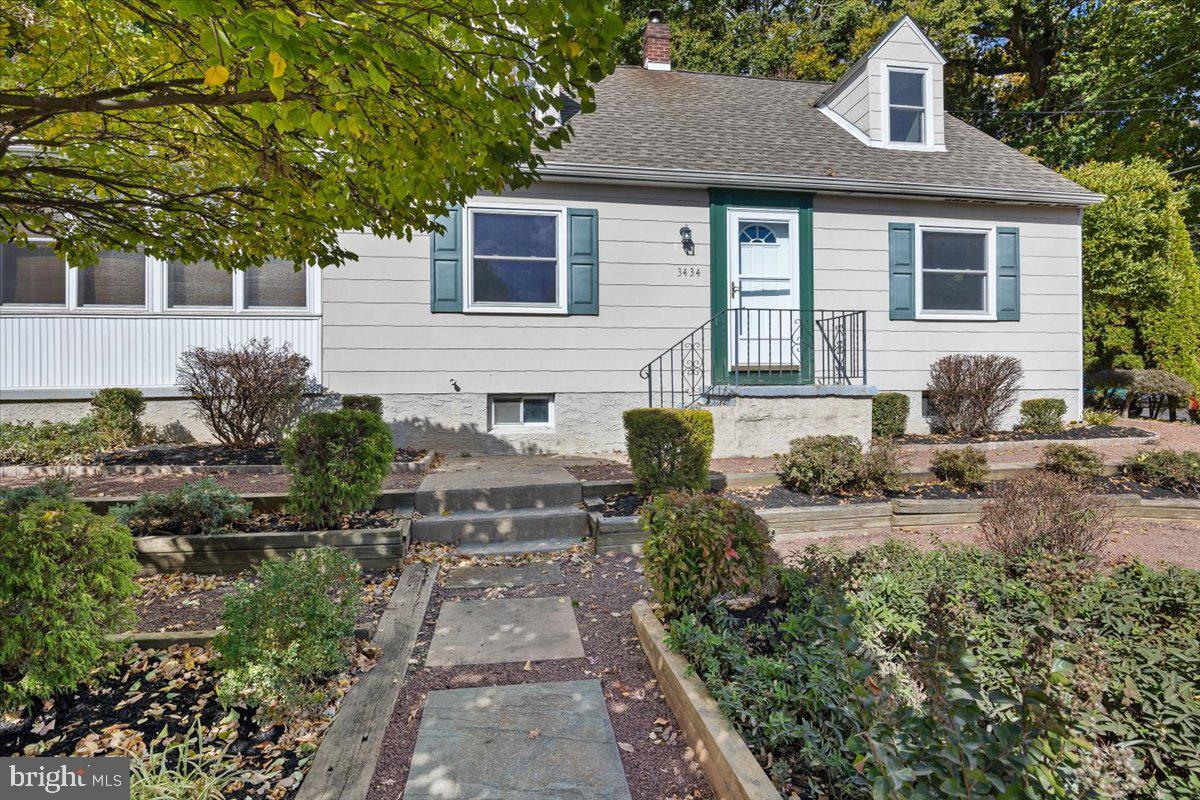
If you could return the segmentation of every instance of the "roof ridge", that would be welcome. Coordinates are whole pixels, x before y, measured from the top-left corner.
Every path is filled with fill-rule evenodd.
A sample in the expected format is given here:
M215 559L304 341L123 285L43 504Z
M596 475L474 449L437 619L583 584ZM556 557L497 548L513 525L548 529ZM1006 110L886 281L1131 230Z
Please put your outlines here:
M706 76L725 78L767 81L786 83L808 84L827 87L833 85L831 81L819 81L804 79L749 75L741 75L728 73L692 70L675 69L667 70L648 70L636 64L619 64L615 69L632 70L660 75L671 73Z

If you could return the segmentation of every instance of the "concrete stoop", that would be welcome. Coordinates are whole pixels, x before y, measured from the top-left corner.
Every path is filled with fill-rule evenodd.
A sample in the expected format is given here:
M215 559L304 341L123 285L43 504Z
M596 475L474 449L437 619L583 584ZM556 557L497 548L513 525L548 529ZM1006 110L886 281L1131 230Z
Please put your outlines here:
M414 541L434 541L489 551L519 552L526 546L536 548L550 542L567 546L589 535L589 516L582 506L581 483L560 466L519 458L482 457L457 462L426 476L416 493L411 535Z

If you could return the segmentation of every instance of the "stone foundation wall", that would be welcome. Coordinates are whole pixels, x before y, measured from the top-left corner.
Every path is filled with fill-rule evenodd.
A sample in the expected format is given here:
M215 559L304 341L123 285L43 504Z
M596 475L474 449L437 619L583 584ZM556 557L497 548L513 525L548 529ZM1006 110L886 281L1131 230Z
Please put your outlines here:
M742 396L731 398L723 404L708 407L713 413L715 430L714 457L751 456L767 457L786 452L790 441L797 437L819 435L851 435L866 443L871 439L871 395L865 394L848 396L772 396L766 397Z

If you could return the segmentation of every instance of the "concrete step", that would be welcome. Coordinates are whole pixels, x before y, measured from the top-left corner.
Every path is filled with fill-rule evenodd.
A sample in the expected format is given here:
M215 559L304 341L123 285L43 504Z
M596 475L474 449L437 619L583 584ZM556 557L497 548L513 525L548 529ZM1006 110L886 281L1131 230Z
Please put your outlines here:
M427 517L449 512L498 511L521 509L539 509L574 505L582 502L581 484L577 481L561 482L535 482L506 485L453 487L449 486L422 487L417 493L415 499L416 510Z
M551 552L565 550L587 541L580 537L563 537L522 541L498 542L483 544L470 544L458 546L458 552L464 555L475 556L488 556L511 555L532 552Z
M464 511L418 517L412 521L411 536L414 541L433 541L454 544L479 544L573 537L586 537L589 533L589 518L587 512L576 506L564 505L545 508L525 508L500 511Z

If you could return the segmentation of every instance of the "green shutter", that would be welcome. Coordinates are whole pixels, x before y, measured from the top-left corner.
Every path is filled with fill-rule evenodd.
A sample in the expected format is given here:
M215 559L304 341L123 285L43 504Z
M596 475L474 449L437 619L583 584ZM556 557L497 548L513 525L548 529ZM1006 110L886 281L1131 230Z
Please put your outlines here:
M996 230L996 305L997 321L1018 321L1020 317L1020 260L1019 229L1015 228L1001 227Z
M599 315L598 296L599 292L598 257L598 214L596 210L570 208L567 213L568 269L568 313L574 315Z
M888 228L889 238L889 270L890 320L915 320L915 226L911 223L890 223Z
M431 297L431 312L463 312L463 290L462 259L463 249L462 222L463 210L459 207L452 207L448 214L435 220L445 227L445 233L431 233L430 279Z

